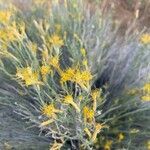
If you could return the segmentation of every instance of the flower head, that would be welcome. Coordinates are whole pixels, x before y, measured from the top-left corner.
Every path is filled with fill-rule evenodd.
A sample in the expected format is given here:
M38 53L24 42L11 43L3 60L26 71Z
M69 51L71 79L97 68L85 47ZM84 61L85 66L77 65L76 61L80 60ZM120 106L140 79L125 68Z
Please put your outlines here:
M73 98L72 95L68 95L64 97L64 102L69 104L73 102Z
M93 100L93 110L96 111L97 105L97 100L100 96L100 90L96 89L94 90L92 90L91 95L91 96Z
M54 106L54 104L48 104L44 105L42 109L42 113L48 117L55 118L56 118L56 113L61 113L62 111L58 109L57 110Z
M49 68L50 70L49 66L42 66L41 69L41 74L43 75L47 75L49 72Z
M58 35L54 34L55 35L51 36L49 40L52 45L58 47L62 46L63 45L63 41Z
M51 69L50 66L47 65L43 65L41 68L41 72L42 76L45 76L53 71Z
M73 99L72 95L68 95L64 97L64 103L72 105L76 110L78 112L80 112L80 108L78 106L73 100Z
M87 59L84 59L82 62L83 66L87 67L88 66L88 62Z
M93 100L97 100L97 99L100 95L101 91L98 89L93 90L91 92L91 96Z
M146 95L141 97L143 101L150 101L150 95Z
M148 140L146 144L147 148L147 150L150 150L150 140Z
M63 143L58 143L55 139L55 141L51 148L49 149L52 150L60 150L63 145Z
M86 55L86 50L83 48L80 49L80 50L83 57L87 56Z
M143 92L148 93L150 94L150 83L146 83L142 89L143 89Z
M41 74L44 81L46 81L46 78L49 73L53 73L53 72L50 66L46 65L43 65L40 70L41 70Z
M12 13L10 11L6 10L0 10L0 22L4 24L7 24L9 21Z
M85 122L89 121L90 122L93 120L94 116L94 110L86 106L83 108L83 115Z
M150 34L146 33L147 34L143 34L141 37L141 39L140 39L143 44L149 44L150 42Z
M92 136L92 140L94 143L95 139L96 141L97 135L101 130L101 129L105 127L106 126L101 125L103 124L97 123L95 125L95 129L93 134Z
M92 78L91 72L86 70L83 71L76 68L68 68L68 69L62 72L61 73L61 83L63 83L67 81L75 82L76 83L80 85L83 89L87 90L89 86L89 83Z
M41 83L38 79L39 77L38 72L33 72L31 67L29 67L25 68L17 69L17 71L16 76L20 78L25 81L26 86L34 85L38 84L42 84Z
M67 81L71 81L73 78L75 74L76 70L72 68L68 68L67 70L61 72L61 83L63 83Z
M9 41L13 41L16 40L16 35L14 31L15 30L13 30L9 27L3 27L5 28L0 28L0 32L1 40L2 38L4 42L5 41L7 44Z
M85 71L81 71L77 70L75 77L76 84L77 82L81 87L85 89L89 87L89 82L92 78L91 72L86 70Z
M112 142L113 144L112 140L107 140L104 146L104 150L111 150Z
M118 142L121 142L124 138L124 134L123 133L119 133L118 136Z
M59 68L59 57L57 56L52 57L50 59L49 64L55 68Z

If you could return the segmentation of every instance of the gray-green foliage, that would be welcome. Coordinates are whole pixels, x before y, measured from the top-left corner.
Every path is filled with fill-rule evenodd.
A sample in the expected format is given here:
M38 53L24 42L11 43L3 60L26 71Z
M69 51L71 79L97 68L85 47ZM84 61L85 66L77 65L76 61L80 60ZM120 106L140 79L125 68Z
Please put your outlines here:
M64 5L53 5L49 16L47 9L42 6L37 6L33 9L29 9L27 13L19 12L16 13L16 20L21 22L24 21L26 25L26 34L23 41L21 39L9 46L10 50L14 51L15 55L17 59L12 58L12 63L2 58L0 77L1 84L0 87L0 104L1 106L0 111L2 116L0 120L2 132L0 134L0 146L4 146L7 142L18 150L22 148L18 146L26 147L21 149L48 149L49 139L42 136L37 137L40 132L37 126L34 131L29 130L25 131L21 129L32 126L25 123L28 120L21 120L19 113L24 118L31 120L34 124L38 122L38 116L33 106L34 104L38 107L37 96L37 90L36 92L31 88L26 96L19 95L19 86L14 80L9 78L9 73L14 75L16 70L13 70L14 65L26 65L22 63L28 60L28 63L34 66L40 64L40 55L37 60L34 55L30 58L28 52L29 52L26 48L28 42L31 41L37 43L39 52L40 52L45 40L43 36L45 34L51 34L55 32L55 25L57 24L61 25L61 29L60 33L63 37L65 31L67 34L65 41L65 45L68 51L64 53L66 61L68 56L73 60L79 60L81 59L79 51L83 46L86 49L90 68L95 76L93 81L93 87L101 88L105 91L102 92L107 95L105 104L99 107L99 111L101 111L101 115L97 116L97 121L106 123L109 127L109 129L105 129L99 134L98 141L100 141L100 147L103 147L106 141L110 139L114 141L113 146L114 149L119 149L124 148L133 150L137 147L142 150L144 150L144 143L150 135L149 125L150 121L148 117L150 108L149 102L143 103L138 95L134 95L132 96L128 95L128 90L136 87L140 89L144 83L149 81L150 67L149 59L150 57L150 47L142 45L139 41L140 33L131 35L127 34L123 37L117 36L117 29L113 29L111 17L103 18L100 11L97 7L93 13L82 0L74 1L68 0L68 5L67 9ZM118 144L117 141L117 134L121 132L125 134L125 140ZM131 133L131 129L138 129L139 133ZM12 132L9 130L13 130L12 133L13 140L8 136ZM7 74L3 71L4 67L8 71ZM6 119L3 118L4 112L6 112ZM40 94L44 97L44 90ZM7 129L8 123L12 125ZM79 39L75 38L76 35ZM43 29L45 33L43 34ZM22 41L20 45L18 44ZM18 142L22 144L17 144ZM140 142L141 148L139 145Z

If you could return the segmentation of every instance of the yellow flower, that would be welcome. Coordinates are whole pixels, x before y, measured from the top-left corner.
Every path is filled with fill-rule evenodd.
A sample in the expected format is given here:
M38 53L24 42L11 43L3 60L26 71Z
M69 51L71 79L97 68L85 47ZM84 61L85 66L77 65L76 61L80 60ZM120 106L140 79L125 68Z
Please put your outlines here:
M92 137L92 142L96 142L95 141L97 137L97 135L101 130L101 129L105 127L106 126L101 125L103 124L97 123L95 125L95 129L93 134Z
M12 28L4 27L6 28L0 28L0 35L1 39L7 43L10 41L12 41L16 40L16 38L14 30L10 29Z
M61 73L61 83L63 83L67 81L71 81L73 78L75 74L76 70L72 68L68 68L68 69L62 72Z
M150 101L150 95L146 95L141 97L143 101Z
M50 66L46 66L44 64L41 68L41 72L42 76L45 76L51 72L51 70Z
M12 13L10 11L6 10L0 10L0 22L4 24L7 24L10 20L10 19Z
M97 100L97 99L100 95L101 91L98 89L94 89L96 90L92 90L91 95L91 97L94 99L92 100Z
M38 73L36 72L32 72L30 75L26 76L25 81L27 86L37 84L41 83L38 81Z
M124 137L123 133L119 133L118 136L118 142L121 142L124 138Z
M91 96L93 100L93 110L96 111L97 105L97 99L100 98L100 93L102 92L98 89L94 89L96 90L92 90L91 95Z
M32 69L33 68L28 67L26 68L17 69L17 71L16 76L20 78L25 81L26 86L34 85L38 84L42 84L41 83L38 79L38 73L37 72L33 72Z
M150 95L150 83L146 83L143 88L143 90L145 93L149 93Z
M60 150L63 145L63 143L60 143L56 142L56 139L55 141L51 148L49 149L52 150Z
M87 67L88 66L88 62L87 59L84 59L82 62L83 66Z
M53 71L50 66L44 65L43 65L40 70L41 70L41 74L44 81L46 81L47 78L46 78L49 73L53 74Z
M73 100L73 99L72 95L68 95L64 97L64 103L72 105L76 110L78 112L80 112L80 108L78 106Z
M80 49L82 55L83 55L84 58L86 55L86 50L83 48Z
M147 150L150 150L150 140L148 140L146 146L147 146Z
M81 71L77 70L77 72L75 76L75 82L79 84L82 88L87 89L89 86L89 82L92 78L91 72L87 70L85 71Z
M87 90L89 87L89 83L92 78L92 76L90 72L90 71L87 70L83 71L78 70L80 69L74 68L68 68L67 70L63 71L62 71L60 75L61 75L61 82L62 84L67 81L75 82L76 83L80 85L83 89Z
M49 40L50 42L53 46L60 47L64 44L63 41L58 35L54 34L55 35L51 36Z
M104 150L111 150L112 142L112 140L107 140L104 146Z
M57 56L53 56L55 57L51 57L49 63L49 64L55 68L57 68L58 70L59 66L59 57Z
M42 109L42 113L48 117L55 118L56 118L56 113L62 113L62 111L55 108L53 104L45 104Z
M19 77L23 79L29 75L27 74L32 74L32 69L29 67L25 68L23 68L17 69L17 74L15 74Z
M149 44L150 42L150 34L146 33L147 34L143 34L140 39L143 44Z
M94 117L94 110L86 106L83 108L83 115L85 124L88 120L90 123L93 119Z
M78 97L80 101L83 100L83 96L81 95Z

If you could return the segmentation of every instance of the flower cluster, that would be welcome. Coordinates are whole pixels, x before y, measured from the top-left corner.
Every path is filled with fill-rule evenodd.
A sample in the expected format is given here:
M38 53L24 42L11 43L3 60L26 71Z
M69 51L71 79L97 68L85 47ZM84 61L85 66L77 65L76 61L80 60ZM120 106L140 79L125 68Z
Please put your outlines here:
M67 47L67 43L65 43L65 39L62 38L61 31L61 25L53 25L57 32L48 33L54 28L52 27L46 24L47 28L46 30L42 25L35 21L35 25L36 29L40 32L41 40L43 44L39 46L39 44L35 41L31 41L26 32L26 27L25 23L22 23L22 26L18 26L17 23L9 24L10 14L12 14L8 12L4 15L4 11L1 16L1 20L7 25L6 27L1 29L1 38L7 45L7 54L11 56L7 59L15 58L13 62L14 66L13 70L16 70L15 77L12 73L13 78L16 82L20 86L28 91L32 90L37 100L40 105L36 106L40 113L39 114L40 121L35 122L42 130L47 130L47 134L51 134L52 137L55 137L54 140L60 140L60 143L56 141L54 143L51 147L51 149L56 149L62 147L65 141L73 139L81 139L81 146L85 148L92 145L96 140L98 135L105 126L104 124L96 121L97 108L102 101L103 101L102 92L99 88L94 90L91 88L92 84L93 76L91 71L88 65L87 51L82 45L78 47L78 54L83 60L79 60L75 58L62 58L65 59L72 59L71 65L68 65L64 68L61 63L61 59L63 55L62 47ZM71 112L75 114L74 120L72 120ZM8 51L8 46L11 48ZM76 132L77 128L80 130ZM62 91L60 93L58 89ZM74 40L76 41L76 37ZM68 128L65 130L63 129Z
M76 67L74 68L69 68L62 72L61 73L61 82L62 84L68 81L71 81L76 83L80 85L82 88L87 89L89 88L89 83L92 79L92 77L91 72L87 70L81 71Z
M141 37L141 39L140 39L143 44L150 44L150 34L146 33L147 34L143 34Z
M16 76L24 81L25 81L25 85L27 86L39 84L40 83L38 77L38 73L37 72L33 72L32 69L33 68L28 67L26 68L21 68L17 69L17 71Z

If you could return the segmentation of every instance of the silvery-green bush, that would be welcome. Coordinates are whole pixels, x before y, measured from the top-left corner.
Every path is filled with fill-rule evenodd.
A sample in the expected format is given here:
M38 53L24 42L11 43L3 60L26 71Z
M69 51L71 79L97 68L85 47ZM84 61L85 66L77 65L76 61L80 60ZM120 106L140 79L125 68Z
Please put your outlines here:
M0 17L0 65L0 100L1 124L0 145L2 149L6 148L23 149L48 149L50 145L52 150L60 146L63 150L68 148L77 149L136 149L137 147L142 150L147 148L149 137L149 112L150 108L149 101L143 101L142 96L144 95L143 88L145 83L149 83L150 67L149 59L150 57L150 45L141 41L141 37L144 33L136 33L128 34L128 32L123 36L118 35L118 26L112 27L113 21L110 16L103 18L101 12L97 6L94 11L83 0L68 0L61 4L56 1L31 1L31 6L26 10L21 10L11 5L5 6L1 2L2 17ZM96 109L93 117L93 110L84 111L84 107L92 108L94 102L92 92L96 90ZM43 65L52 68L44 77L41 69ZM59 109L54 110L59 114L49 114L50 111L48 106L52 104ZM66 96L72 96L76 103L64 103ZM71 79L67 72L67 69L72 69ZM62 82L62 75L68 78ZM52 123L48 122L52 118ZM89 133L84 129L88 129Z

